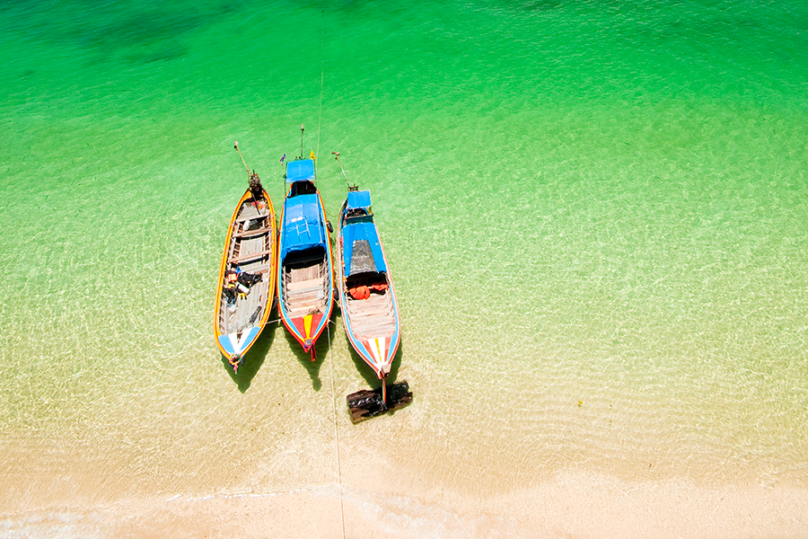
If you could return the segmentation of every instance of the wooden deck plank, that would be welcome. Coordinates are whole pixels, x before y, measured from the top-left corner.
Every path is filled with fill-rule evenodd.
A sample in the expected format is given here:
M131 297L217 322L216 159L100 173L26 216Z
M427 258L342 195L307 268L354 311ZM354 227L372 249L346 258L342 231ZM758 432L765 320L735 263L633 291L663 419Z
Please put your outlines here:
M239 232L233 235L235 239L264 234L267 234L271 232L273 228L272 226L268 227L264 227L253 230Z
M265 218L269 216L269 214L260 214L253 206L249 206L243 210L242 209L242 214L234 221L237 223L241 223L245 222L249 220L256 220L261 218Z
M270 249L268 250L261 251L257 253L244 255L240 255L231 261L234 264L239 264L245 261L258 258L264 257L272 254L273 250Z
M303 281L297 281L288 283L287 288L289 291L293 291L302 290L308 288L318 287L323 288L325 284L323 279L314 278Z

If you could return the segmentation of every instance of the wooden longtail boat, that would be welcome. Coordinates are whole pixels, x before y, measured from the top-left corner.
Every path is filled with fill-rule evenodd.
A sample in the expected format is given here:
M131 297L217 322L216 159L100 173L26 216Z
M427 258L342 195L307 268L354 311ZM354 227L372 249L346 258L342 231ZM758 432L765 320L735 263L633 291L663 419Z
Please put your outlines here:
M386 378L389 374L400 342L400 325L398 309L392 280L384 251L373 216L369 191L359 191L352 187L340 212L337 245L338 288L342 315L347 335L354 349L371 368L382 381L382 400L387 403L386 388Z
M314 183L315 171L313 159L300 159L288 162L286 174L287 192L281 216L277 269L278 287L278 311L285 327L311 356L312 362L316 358L315 343L324 330L330 318L334 304L333 262L330 239L330 228L320 195Z
M277 229L274 210L269 196L261 185L257 175L253 172L250 176L250 186L238 202L229 226L220 268L216 306L215 333L218 347L236 373L243 361L243 357L256 341L267 321L275 294Z

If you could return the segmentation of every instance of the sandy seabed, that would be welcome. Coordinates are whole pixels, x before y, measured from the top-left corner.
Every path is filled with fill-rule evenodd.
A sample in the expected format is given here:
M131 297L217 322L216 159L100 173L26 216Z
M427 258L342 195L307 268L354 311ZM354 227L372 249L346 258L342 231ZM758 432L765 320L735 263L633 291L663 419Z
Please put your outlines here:
M808 537L808 489L782 486L735 485L707 488L685 481L629 482L606 475L574 471L559 473L543 484L497 496L437 489L397 494L373 489L371 485L342 485L332 485L286 492L258 493L249 490L214 493L203 497L181 496L126 497L92 507L76 503L7 513L0 517L0 536L11 538L164 538L245 538L262 537L295 538L303 537L324 538L571 538L795 538Z

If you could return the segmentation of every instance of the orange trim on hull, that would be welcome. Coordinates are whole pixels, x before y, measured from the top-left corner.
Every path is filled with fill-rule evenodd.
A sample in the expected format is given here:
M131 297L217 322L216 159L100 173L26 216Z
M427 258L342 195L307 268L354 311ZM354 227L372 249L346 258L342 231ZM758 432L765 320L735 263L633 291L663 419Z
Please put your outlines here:
M217 347L222 355L230 359L229 353L223 349L218 338L223 335L219 327L219 318L221 309L222 293L222 285L226 269L230 244L233 240L233 229L237 218L244 202L252 196L249 187L240 199L231 218L220 266L219 277L217 283L217 293L214 324L214 332ZM259 333L254 340L240 355L242 359L257 341L268 320L276 292L277 254L273 259L272 265L267 273L269 280L267 292L267 306L261 320ZM272 230L270 234L270 241L273 247L277 252L278 228L274 208L268 193L263 189L263 194L269 213L268 218L272 220Z
M330 262L331 274L331 284L332 294L327 303L329 311L325 314L319 313L314 316L326 318L326 323L311 338L311 345L307 346L305 342L306 338L301 335L306 335L305 328L301 330L296 329L294 320L303 320L302 318L292 319L287 318L280 305L280 300L279 298L278 313L282 323L295 339L303 348L306 353L314 349L317 340L323 333L332 315L335 301L332 293L336 286L335 275L335 262L331 239L331 234L328 230L328 224L329 222L320 193L318 189L317 194L325 225L328 248L328 257ZM275 274L279 273L281 269L280 252L280 231L278 231L276 250ZM281 209L280 218L280 222L282 226L285 208L285 204ZM292 185L288 185L286 193L287 197ZM320 321L316 323L312 323L311 326L316 328ZM278 295L280 298L280 285L278 285Z

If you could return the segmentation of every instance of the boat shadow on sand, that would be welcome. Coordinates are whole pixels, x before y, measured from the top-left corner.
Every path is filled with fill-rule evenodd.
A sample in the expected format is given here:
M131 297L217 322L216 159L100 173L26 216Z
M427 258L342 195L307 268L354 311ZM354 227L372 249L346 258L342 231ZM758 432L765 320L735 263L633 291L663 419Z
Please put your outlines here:
M345 331L340 331L341 338L345 339L352 360L355 365L357 370L372 390L381 389L382 383L373 370L356 351L350 341ZM396 382L398 371L400 366L403 353L403 339L401 339L395 356L391 365L391 369L387 379L388 387ZM342 313L339 304L335 310L339 315L332 317L333 323L332 328L337 327L343 329Z
M250 387L253 379L262 366L273 342L280 323L268 323L263 330L255 343L243 358L243 362L235 374L226 357L220 353L220 359L225 369L241 393L245 393Z
M275 339L277 330L283 332L289 346L293 351L297 360L307 371L312 381L313 390L318 391L322 388L322 382L320 378L320 370L326 357L330 351L328 328L316 343L317 359L313 363L310 359L310 354L303 351L301 346L291 334L282 327L282 322L273 323L267 324L255 344L245 356L238 373L234 373L227 359L220 353L220 360L224 368L241 393L245 393L250 387L253 379L261 368ZM363 359L353 348L348 340L348 349L356 369L371 389L380 389L381 381ZM403 341L399 346L391 366L391 370L387 380L389 386L396 382L403 353ZM331 331L330 340L337 338L337 329L336 317L332 316L329 326ZM341 338L348 339L344 333Z
M304 351L299 342L284 328L284 334L289 345L293 351L297 360L307 371L312 381L312 386L315 391L319 391L322 387L322 382L320 378L320 370L324 362L330 351L331 345L335 337L335 330L334 317L333 314L327 326L315 343L316 357L315 361L311 361L310 353Z

